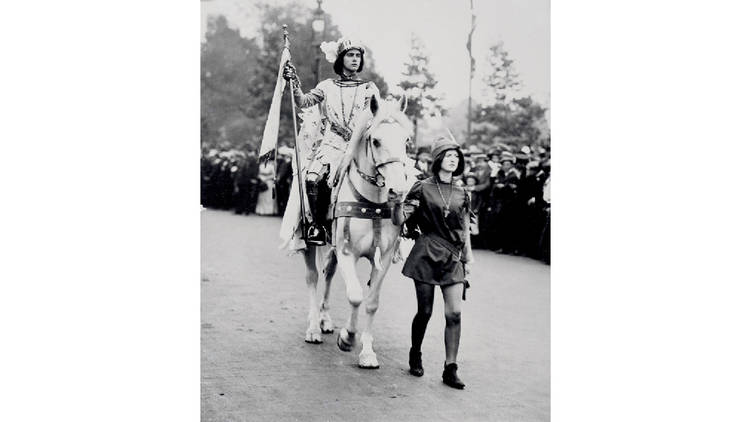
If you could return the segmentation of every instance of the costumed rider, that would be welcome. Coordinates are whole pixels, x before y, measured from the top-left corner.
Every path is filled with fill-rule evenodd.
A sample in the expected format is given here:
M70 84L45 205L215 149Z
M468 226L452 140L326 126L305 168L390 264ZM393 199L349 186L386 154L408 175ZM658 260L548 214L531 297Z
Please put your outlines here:
M361 43L343 38L336 42L325 42L320 45L327 60L333 64L334 72L338 75L338 79L325 79L307 94L303 92L294 66L289 61L284 66L283 77L290 82L296 105L302 108L318 106L320 111L322 140L313 145L310 161L307 167L305 184L312 220L305 234L306 242L311 245L325 245L326 239L325 224L329 207L331 182L329 175L337 170L346 151L351 138L354 125L365 111L369 112L370 100L373 94L380 98L379 90L374 83L361 80L357 75L364 67L364 48Z

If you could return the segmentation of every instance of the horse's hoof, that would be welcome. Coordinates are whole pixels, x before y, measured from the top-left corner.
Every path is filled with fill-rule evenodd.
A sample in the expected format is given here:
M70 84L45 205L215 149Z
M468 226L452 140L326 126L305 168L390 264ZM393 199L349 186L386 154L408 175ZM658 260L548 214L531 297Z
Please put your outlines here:
M352 350L354 343L354 335L348 334L348 337L350 337L349 341L344 340L341 335L341 330L337 338L337 344L340 350L345 351L343 352L348 352ZM344 330L342 329L342 331L346 331Z
M331 320L321 320L320 326L323 334L330 334L334 332L333 322L332 324Z
M379 369L379 364L377 359L375 353L369 354L360 354L359 359L359 367L365 369Z
M314 332L307 332L305 338L305 342L308 343L315 344L319 344L323 343L322 338L320 333Z

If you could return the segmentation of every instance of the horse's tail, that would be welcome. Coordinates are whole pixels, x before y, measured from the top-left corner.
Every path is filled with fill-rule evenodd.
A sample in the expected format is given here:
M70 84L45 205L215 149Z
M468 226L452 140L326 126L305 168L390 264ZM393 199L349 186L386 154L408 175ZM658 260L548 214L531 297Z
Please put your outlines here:
M327 276L327 275L331 274L332 275L335 271L337 263L337 257L335 252L335 248L330 248L326 255L324 259L324 265L323 274Z

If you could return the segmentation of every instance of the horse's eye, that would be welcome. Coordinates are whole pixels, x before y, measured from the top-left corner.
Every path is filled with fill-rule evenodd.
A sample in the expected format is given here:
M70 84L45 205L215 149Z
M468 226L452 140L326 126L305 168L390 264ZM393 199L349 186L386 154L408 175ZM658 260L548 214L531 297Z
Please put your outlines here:
M375 148L379 148L381 144L379 139L375 138L373 138L373 145Z

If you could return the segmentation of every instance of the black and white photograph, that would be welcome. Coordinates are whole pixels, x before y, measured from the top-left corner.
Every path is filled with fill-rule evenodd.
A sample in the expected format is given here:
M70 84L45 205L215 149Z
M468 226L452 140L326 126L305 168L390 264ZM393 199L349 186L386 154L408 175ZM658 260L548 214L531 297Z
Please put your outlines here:
M0 379L1 421L198 421L205 422L304 421L623 421L746 421L750 360L747 247L750 229L746 168L750 150L746 127L750 80L748 5L725 0L710 2L495 0L132 0L124 2L34 0L5 4L0 31L4 59L0 69L3 160L0 166L2 269Z
M307 0L244 2L215 0L201 2L201 416L203 421L498 420L546 421L550 419L550 261L551 181L549 1L378 1Z

